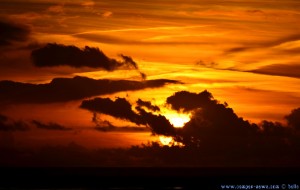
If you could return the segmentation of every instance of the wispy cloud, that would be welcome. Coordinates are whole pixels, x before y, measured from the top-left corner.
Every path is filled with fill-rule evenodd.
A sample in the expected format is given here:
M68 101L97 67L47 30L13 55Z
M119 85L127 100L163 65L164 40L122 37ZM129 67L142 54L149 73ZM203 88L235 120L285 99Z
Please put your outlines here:
M157 27L139 28L130 28L122 29L104 30L90 31L78 33L74 33L73 35L89 34L92 33L104 33L119 32L123 32L140 31L158 30L169 30L184 29L199 28L213 26L211 25L195 25L193 26L171 26Z
M67 131L72 129L70 128L68 128L61 125L57 123L51 122L47 123L43 123L39 121L35 120L32 121L32 122L37 128L42 129L52 130Z
M235 47L230 49L224 52L227 53L237 53L246 51L254 49L261 49L270 48L282 45L282 44L291 42L300 40L300 34L296 33L298 34L288 35L290 36L285 36L281 38L269 41L262 42L258 42L250 43L249 44L245 46Z

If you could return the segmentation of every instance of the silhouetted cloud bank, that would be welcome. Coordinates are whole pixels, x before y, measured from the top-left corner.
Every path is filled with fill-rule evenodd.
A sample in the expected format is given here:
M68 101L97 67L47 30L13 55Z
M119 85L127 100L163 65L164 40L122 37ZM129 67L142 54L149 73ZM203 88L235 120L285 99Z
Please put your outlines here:
M138 65L131 57L127 56L121 54L122 62L108 57L98 48L86 46L82 49L78 47L71 45L67 46L67 45L53 43L49 43L42 47L32 51L31 56L34 65L38 67L46 67L65 66L69 66L77 68L83 67L98 68L103 69L107 71L111 71L122 68L127 69L134 69L138 70Z
M138 125L145 125L149 127L154 134L167 135L173 135L175 131L174 126L166 118L166 117L160 114L156 115L150 112L145 111L144 109L138 106L136 107L136 111L133 110L132 106L126 99L122 98L118 98L114 101L108 98L96 98L89 100L84 100L80 107L88 110L94 113L96 112L106 114L114 117L132 122Z
M247 149L248 146L256 146L260 143L272 145L274 139L268 137L276 137L278 143L284 139L290 139L286 142L282 141L283 145L287 146L293 138L288 138L295 135L300 125L299 109L293 110L286 118L288 122L288 127L278 122L273 122L265 120L258 124L252 123L237 115L232 108L229 107L227 103L221 103L213 97L212 93L205 91L198 93L194 93L186 91L177 92L173 95L167 98L166 102L173 109L179 111L187 112L191 113L190 121L185 124L182 128L175 128L164 115L155 113L156 109L149 109L150 108L156 108L151 103L139 99L135 108L124 98L117 98L115 101L108 98L97 98L89 100L84 100L80 107L86 109L94 113L103 113L121 119L127 120L139 125L148 125L154 134L159 135L172 136L175 141L183 143L186 146L197 147L201 147L228 148L243 148ZM147 108L151 111L145 111L143 107Z
M216 141L216 138L211 137L217 137L220 141L220 138L227 137L231 138L234 136L238 137L241 136L255 133L257 131L257 127L252 125L247 121L237 116L232 109L228 107L227 103L222 104L215 100L210 92L206 91L199 93L193 93L185 91L180 91L171 96L167 98L167 104L171 105L172 108L176 110L191 111L192 113L191 119L182 129L178 129L178 133L175 139L187 145L192 145L199 146L207 140Z
M203 106L208 106L208 104L215 104L217 101L213 99L213 98L212 94L205 90L205 91L202 92L198 94L189 92L187 91L183 91L177 92L173 95L167 98L166 103L172 106L171 107L171 108L178 111L181 110L186 111L190 111Z
M297 109L293 109L289 115L285 116L286 121L287 119L288 125L288 126L294 128L298 130L300 130L300 108L295 108Z
M288 122L288 126L285 126L279 122L263 121L259 124L251 123L234 113L233 109L229 107L227 103L221 103L217 100L213 98L212 94L208 91L204 91L197 94L185 91L180 91L167 98L167 102L173 109L192 112L190 121L176 131L175 140L181 142L187 146L192 146L205 148L211 148L220 151L246 150L253 151L252 148L266 148L268 152L273 148L275 152L276 146L280 151L284 146L286 148L297 147L299 142L295 140L298 135L297 131L300 124L299 109L293 110L286 118Z
M114 100L107 98L96 98L88 100L84 100L81 105L81 108L89 110L93 113L93 120L96 125L95 129L101 131L129 131L145 129L144 125L151 129L152 133L156 135L162 135L171 137L175 140L184 144L184 146L178 146L174 144L171 147L163 146L157 142L133 146L126 149L101 149L89 150L75 143L71 143L67 146L52 146L44 147L38 150L31 151L27 151L26 157L23 157L24 150L4 150L2 152L9 151L5 157L0 157L0 165L17 166L15 165L38 166L107 166L113 167L120 166L199 166L203 167L214 166L231 167L242 166L279 167L277 166L299 167L300 140L300 108L294 109L286 116L287 124L264 120L257 124L251 123L238 116L226 103L222 103L215 99L211 93L207 91L197 93L184 91L180 91L167 98L167 102L173 109L191 113L191 120L182 128L174 128L165 117L154 112L144 110L145 105L142 103L147 101L139 100L135 107L127 100L123 98L117 98ZM100 121L97 117L98 113L106 114L121 119L129 121L144 126L128 127L122 128L113 126L109 121ZM6 116L0 115L0 123L4 123L8 120ZM34 122L41 126L47 125L40 122Z
M120 80L111 80L101 79L97 80L89 78L77 76L73 78L57 78L53 79L50 83L42 84L34 84L17 82L9 81L0 81L0 103L8 104L23 103L43 103L60 102L81 99L97 95L110 94L117 92L124 91L131 91L144 89L149 88L156 88L161 87L167 84L173 83L178 83L178 81L162 79L142 81Z

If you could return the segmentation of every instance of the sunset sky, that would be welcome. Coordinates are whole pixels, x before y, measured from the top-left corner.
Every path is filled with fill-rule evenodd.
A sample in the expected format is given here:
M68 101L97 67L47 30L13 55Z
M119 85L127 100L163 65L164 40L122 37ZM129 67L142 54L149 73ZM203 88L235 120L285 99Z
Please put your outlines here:
M106 147L126 147L154 140L159 140L160 136L153 136L148 128L122 116L116 117L108 110L96 113L82 104L96 97L112 99L125 98L135 107L140 98L141 105L150 109L147 102L160 109L152 113L163 115L176 127L182 126L189 121L190 113L172 109L166 103L166 99L179 91L187 91L197 93L207 90L219 101L228 103L237 115L256 124L263 120L285 122L284 117L293 109L300 107L300 0L268 0L264 1L250 0L116 0L0 0L0 116L7 117L10 123L26 123L31 130L22 130L18 128L0 131L4 144L18 146L34 146L76 143L89 148ZM102 52L99 66L89 62L92 51L84 47L99 48ZM70 54L63 60L55 56L55 47ZM32 91L22 90L27 85ZM161 141L169 141L166 137ZM108 82L104 79L114 80Z

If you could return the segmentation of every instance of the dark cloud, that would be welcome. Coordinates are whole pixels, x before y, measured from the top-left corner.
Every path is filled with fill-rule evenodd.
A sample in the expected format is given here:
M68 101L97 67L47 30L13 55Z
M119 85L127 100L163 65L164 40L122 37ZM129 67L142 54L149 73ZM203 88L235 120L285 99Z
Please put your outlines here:
M139 107L135 107L138 111L140 116L140 120L146 123L150 128L153 134L168 136L174 136L175 134L175 129L174 127L166 117L160 114L158 115L156 115L150 112L146 112L146 111Z
M94 128L98 131L105 132L114 132L112 131L121 132L149 132L149 129L145 127L141 127L127 126L119 127L113 126L109 126L111 127L96 127Z
M147 78L146 74L140 71L138 65L130 56L125 56L127 55L120 54L120 56L123 60L122 64L131 66L135 69L139 71L140 75L143 80L146 80L146 76Z
M2 115L0 113L0 131L28 131L29 129L29 128L28 124L22 121L16 121L12 119L7 117L8 116Z
M131 91L144 89L149 88L154 88L161 87L169 83L178 83L178 81L161 79L155 80L140 81L120 80L107 80L103 79L97 80L84 77L77 76L73 78L57 78L53 79L50 83L42 84L36 84L24 83L9 81L0 81L0 103L4 104L27 103L45 103L58 102L82 99L88 97L97 95L110 94L117 92L124 91Z
M123 126L119 127L113 126L109 126L111 127L95 127L96 130L106 132L110 132L114 131L121 132L149 132L149 129L145 127L133 126Z
M120 54L120 56L124 61L124 63L132 66L133 67L135 68L133 69L138 69L138 65L137 64L130 56L125 56L127 55Z
M56 123L50 122L46 124L36 120L33 120L32 122L36 127L41 129L56 130L67 131L72 129L70 128L68 128Z
M218 70L236 71L241 72L247 72L261 74L279 76L283 76L296 78L300 78L300 64L298 63L294 63L278 64L274 64L263 66L259 68L251 70L242 70L234 67L224 68L218 68L218 64L217 64L213 62L209 64L210 63L205 63L202 61L200 61L196 63L196 65L205 66L203 67L212 68Z
M285 117L286 121L287 119L288 125L288 126L292 127L298 130L300 130L300 108L298 108L293 110L292 110L290 114L286 116Z
M289 77L300 78L300 64L271 64L273 65L269 65L261 67L257 69L251 70L249 72L257 73L262 74L280 76L285 76Z
M153 133L156 134L167 135L169 136L175 134L175 129L165 117L161 115L155 115L151 112L147 112L138 106L136 108L137 112L133 111L132 106L126 99L122 98L118 98L114 101L108 98L96 98L89 100L84 100L80 107L88 110L94 113L93 121L98 121L94 112L106 114L114 117L132 122L139 125L145 125L149 126ZM112 126L108 124L108 128Z
M97 127L114 127L109 121L105 120L104 121L98 118L98 116L96 112L93 112L92 122L95 123Z
M138 106L143 107L145 107L149 109L150 110L155 112L160 111L160 108L158 106L152 105L150 101L144 101L140 99L139 98L137 102L136 102Z
M260 127L262 131L261 132L264 136L287 137L291 136L292 131L290 127L283 126L283 124L279 122L275 122L264 120L260 123L259 122L259 127Z
M122 98L118 98L114 101L108 98L96 98L94 99L88 100L84 100L80 106L82 108L87 109L93 112L97 112L102 113L113 116L117 118L127 120L141 125L139 116L132 110L132 106L131 105L126 99Z
M18 24L11 23L3 21L0 21L0 47L2 46L6 46L10 45L15 42L23 42L27 40L29 38L30 30L25 26Z
M221 139L225 137L233 137L246 136L250 134L254 134L258 127L253 126L247 121L237 116L232 109L228 107L227 103L222 104L217 101L213 97L211 93L206 90L200 93L193 93L185 91L177 92L174 95L167 98L167 104L171 105L172 108L176 110L190 111L192 114L191 119L183 128L178 130L177 140L182 142L187 145L192 145L199 146L203 143L210 143L212 137L216 138Z
M216 102L216 100L214 100L212 94L206 90L198 94L185 91L176 92L175 94L167 98L166 102L170 105L172 109L174 109L178 111L181 110L186 111L190 111L200 107L207 106L207 104L215 104Z
M242 52L249 50L256 49L264 48L268 48L280 45L281 44L293 41L299 40L300 38L300 34L295 34L287 36L281 38L270 41L260 42L255 43L255 42L244 46L236 47L229 49L225 51L225 54L237 53Z
M92 47L85 46L85 48L81 49L75 46L68 46L60 44L52 43L48 43L47 45L41 48L32 51L31 55L34 65L38 67L50 67L61 66L65 65L77 68L82 67L100 68L108 71L112 71L121 68L134 69L138 69L136 62L134 62L132 58L128 56L120 55L123 61L119 61L110 58L105 55L100 49Z
M167 103L170 104L173 109L178 110L189 111L191 114L191 118L189 122L185 124L183 128L177 129L174 137L176 141L181 142L188 147L197 147L201 149L203 153L214 154L210 151L220 152L224 156L229 156L228 154L235 152L243 152L246 156L247 152L252 152L252 154L262 154L267 157L276 153L280 152L294 156L294 154L287 151L300 151L297 147L299 144L299 136L297 132L294 131L299 128L300 122L299 118L300 113L299 108L292 111L286 118L288 122L288 127L278 122L268 121L265 120L258 124L251 123L235 114L232 108L229 108L227 103L223 104L213 98L212 94L207 91L204 91L198 94L184 91L176 93L167 99Z
M149 132L149 128L145 127L137 126L119 126L119 127L111 125L112 126L97 126L96 125L95 130L103 132Z
M98 116L96 112L94 112L93 115L92 122L96 124L95 130L96 129L97 131L108 132L114 131L125 132L144 132L149 131L149 128L138 126L123 126L119 127L115 126L110 122L106 120L101 120Z

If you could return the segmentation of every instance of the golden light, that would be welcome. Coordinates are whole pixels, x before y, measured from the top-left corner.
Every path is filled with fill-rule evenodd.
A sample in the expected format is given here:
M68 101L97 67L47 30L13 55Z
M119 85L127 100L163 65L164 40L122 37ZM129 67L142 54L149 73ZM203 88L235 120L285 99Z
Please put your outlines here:
M173 126L178 128L183 127L189 120L190 122L190 114L174 113L167 113L163 115L165 115L165 116L170 122Z
M162 145L166 146L170 146L173 140L173 138L172 137L160 136L159 135L159 139Z
M182 147L184 146L184 144L180 142L174 141L173 137L161 136L159 136L160 143L164 146L169 146L169 147L173 146L177 146Z
M174 127L183 127L185 123L187 123L190 119L189 118L179 117L173 117L175 118L170 118L171 125L172 123Z

